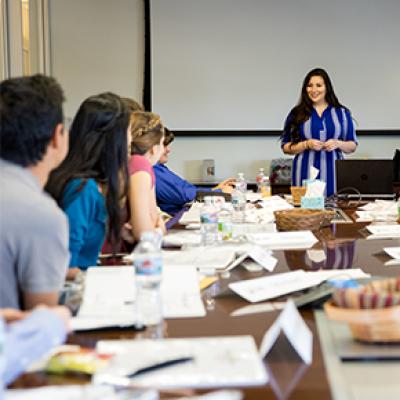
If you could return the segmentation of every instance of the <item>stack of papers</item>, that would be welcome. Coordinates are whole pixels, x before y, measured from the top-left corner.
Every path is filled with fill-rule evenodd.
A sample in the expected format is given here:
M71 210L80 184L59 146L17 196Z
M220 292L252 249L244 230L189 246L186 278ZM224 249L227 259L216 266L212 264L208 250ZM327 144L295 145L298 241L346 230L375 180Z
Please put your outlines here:
M356 213L358 217L357 222L382 221L395 221L397 217L397 207L396 202L392 201L384 200L377 200L374 202L372 202L358 208L362 211L357 211Z
M261 233L250 234L246 234L246 238L252 243L262 246L266 246L270 249L277 250L306 248L310 248L318 241L311 231L294 231L290 232Z
M400 238L400 225L398 224L379 225L375 225L371 224L366 227L366 229L372 234L366 238L370 240L373 239L387 239Z
M76 331L104 328L133 326L136 322L135 300L136 294L136 287L134 267L94 267L87 270L85 281L85 286L82 304L76 317L72 318L71 327ZM164 318L185 318L204 317L206 313L201 297L198 274L195 266L188 265L184 266L171 266L163 270L161 289L161 294Z
M101 341L97 343L97 351L116 354L109 366L95 375L94 379L95 383L112 383L124 385L133 384L137 387L168 388L200 388L250 386L262 385L267 383L267 375L252 336L223 336L219 337L190 338L155 340L148 339L140 340ZM193 357L193 361L158 369L129 379L125 377L140 368L184 357Z
M326 280L333 279L352 279L367 278L371 276L365 273L360 269L339 269L335 270L324 270L312 272L308 272L301 270L248 280L240 281L228 284L230 289L249 302L258 302L274 298L318 285Z

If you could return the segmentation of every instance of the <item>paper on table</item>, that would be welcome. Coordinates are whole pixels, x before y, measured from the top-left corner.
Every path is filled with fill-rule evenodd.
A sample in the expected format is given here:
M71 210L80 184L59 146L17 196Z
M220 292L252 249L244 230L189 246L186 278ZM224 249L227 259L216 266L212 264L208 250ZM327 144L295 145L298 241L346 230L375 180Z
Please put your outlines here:
M326 255L324 251L325 250L317 249L310 249L306 251L306 253L311 261L318 263L326 260Z
M208 247L197 247L179 251L163 251L163 262L165 267L172 265L193 265L199 269L223 269L235 259L235 251L234 247L228 246L212 246Z
M169 246L181 246L185 245L198 246L201 244L201 237L200 232L194 231L187 231L181 230L183 231L174 231L167 234L163 239L164 245Z
M127 397L119 395L117 391L112 386L98 385L89 385L50 386L28 389L12 389L5 392L5 400L55 400L53 399L62 400L113 400L124 399ZM136 392L132 393L130 399L133 400L158 400L159 398L158 393L154 390L139 390Z
M311 247L318 241L311 231L295 231L291 232L280 232L268 233L246 234L247 239L251 242L255 244L277 250L280 249L288 249L307 248Z
M284 302L266 302L268 303L263 303L248 305L235 310L231 312L230 316L235 317L259 313L275 311L283 309L286 303Z
M196 268L190 265L184 266L171 266L164 268L163 277L161 285L161 290L163 313L164 318L185 318L204 317L206 313L201 297L199 282L199 277Z
M311 364L312 360L312 333L300 315L292 299L289 299L286 304L284 309L274 323L269 329L264 336L260 348L260 355L264 358L268 353L276 341L281 330L282 330L294 349L306 364Z
M272 256L270 251L266 251L266 250L259 246L252 246L248 253L248 257L252 258L255 261L264 268L270 272L272 272L274 269L277 263L277 259Z
M133 267L97 267L88 269L85 281L85 288L82 305L76 317L72 318L72 329L76 331L112 327L124 327L134 325L136 321L135 302L135 289L136 285ZM184 267L171 266L163 269L161 292L164 318L186 318L201 317L206 314L201 298L198 275L195 267L188 265ZM186 282L183 286L181 281Z
M181 217L179 221L180 224L185 225L189 224L190 223L200 223L200 212L203 205L204 204L200 203L197 202L192 204L188 211L184 212Z
M388 255L394 259L396 259L400 260L400 247L385 247L387 248L383 248L383 249Z
M189 338L156 340L147 339L139 340L101 341L97 343L97 350L101 352L110 352L116 354L109 366L94 376L95 383L104 383L112 381L116 378L123 378L131 372L143 367L171 359L189 356L194 357L194 362L179 364L140 375L127 381L139 387L168 388L207 388L227 386L231 387L264 385L268 379L264 366L257 351L253 336L221 336L219 337Z
M76 317L72 318L71 323L72 329L77 331L82 330L94 329L104 327L119 326L123 327L132 325L136 322L134 305L135 295L135 278L134 269L131 265L121 267L93 267L88 269L86 273L84 291L82 304Z
M318 285L324 281L330 279L338 279L365 278L371 276L358 269L348 269L344 270L341 269L337 270L327 270L312 272L307 272L300 270L283 273L270 276L230 283L229 288L242 297L250 302L257 302L270 299Z
M368 236L367 239L373 239L394 238L400 238L400 225L398 224L378 225L373 224L366 226L366 228L372 235Z

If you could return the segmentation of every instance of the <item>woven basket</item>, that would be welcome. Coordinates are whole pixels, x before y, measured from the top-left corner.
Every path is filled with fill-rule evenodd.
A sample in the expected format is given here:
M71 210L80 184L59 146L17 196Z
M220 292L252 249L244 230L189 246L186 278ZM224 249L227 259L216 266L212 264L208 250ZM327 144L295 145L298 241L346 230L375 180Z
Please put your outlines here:
M288 210L274 211L276 226L279 231L285 231L308 230L315 231L320 229L321 227L329 225L334 215L334 212L325 210L297 209L292 209Z
M400 306L389 307L381 309L353 309L338 307L331 302L327 302L323 307L329 319L343 322L347 322L354 338L358 340L369 342L400 342Z

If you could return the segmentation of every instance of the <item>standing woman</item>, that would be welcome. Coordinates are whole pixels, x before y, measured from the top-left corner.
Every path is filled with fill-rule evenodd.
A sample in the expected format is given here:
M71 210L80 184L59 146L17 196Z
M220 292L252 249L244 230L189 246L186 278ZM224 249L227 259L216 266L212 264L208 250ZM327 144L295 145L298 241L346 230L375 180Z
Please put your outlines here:
M107 233L107 237L110 243L115 244L120 240L121 214L121 203L128 193L128 142L130 114L125 104L120 97L112 93L103 93L88 98L81 105L73 121L70 131L70 150L64 162L51 175L46 189L55 199L67 215L69 221L70 245L70 270L68 276L72 278L81 269L96 265L101 248Z
M292 170L292 186L302 186L303 179L308 179L310 167L313 166L320 171L318 178L326 182L326 195L329 196L336 192L335 160L343 158L343 153L353 153L358 145L350 110L339 102L336 96L330 79L326 71L318 67L308 73L303 82L300 101L290 112L286 120L283 134L281 138L281 146L285 154L295 155Z
M130 180L129 199L132 231L134 240L139 240L142 233L148 231L159 229L165 234L165 226L156 203L155 188L155 176L153 167L159 160L164 151L164 129L159 116L150 112L138 111L131 114L131 157L129 165Z

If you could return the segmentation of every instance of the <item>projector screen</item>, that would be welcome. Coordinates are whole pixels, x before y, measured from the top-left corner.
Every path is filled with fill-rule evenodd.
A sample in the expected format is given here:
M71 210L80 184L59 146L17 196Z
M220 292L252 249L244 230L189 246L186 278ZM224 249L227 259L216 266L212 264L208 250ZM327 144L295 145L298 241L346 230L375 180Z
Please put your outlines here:
M151 91L152 109L161 115L165 124L173 130L228 131L266 131L281 130L288 112L298 101L303 80L307 72L316 67L322 67L328 71L340 102L350 108L359 130L400 130L400 0L156 0L150 0Z

